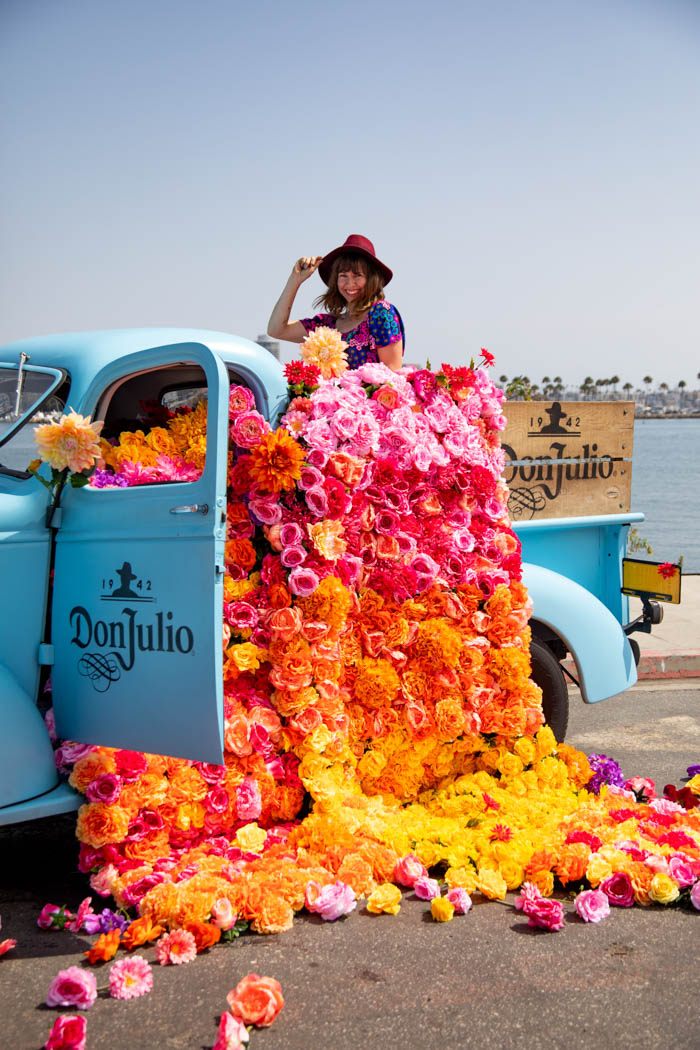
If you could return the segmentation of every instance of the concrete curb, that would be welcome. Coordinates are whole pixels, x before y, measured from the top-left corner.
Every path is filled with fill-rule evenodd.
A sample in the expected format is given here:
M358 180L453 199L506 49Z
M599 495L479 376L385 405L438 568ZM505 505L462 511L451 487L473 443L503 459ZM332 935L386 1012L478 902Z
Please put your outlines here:
M685 650L665 653L649 652L642 652L638 668L638 676L639 680L700 677L700 650Z

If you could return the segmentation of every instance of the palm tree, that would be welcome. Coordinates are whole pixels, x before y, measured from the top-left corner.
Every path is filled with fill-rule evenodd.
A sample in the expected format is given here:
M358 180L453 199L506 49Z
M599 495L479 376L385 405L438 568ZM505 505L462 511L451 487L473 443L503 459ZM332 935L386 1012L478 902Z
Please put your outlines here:
M594 382L592 376L586 376L583 382L580 387L580 390L585 399L588 399L592 391L594 386Z
M613 387L614 392L616 392L616 389L617 385L620 381L620 377L616 375L612 375L614 376L609 380L609 382Z
M679 390L679 403L682 407L683 402L684 390L687 384L685 380L681 380L677 383Z
M633 388L633 384L632 383L628 381L623 385L623 389L627 394L628 398Z
M504 374L499 377L499 382L505 386L506 385L508 381L508 377Z
M553 392L556 396L560 396L564 389L561 376L555 376L553 380Z

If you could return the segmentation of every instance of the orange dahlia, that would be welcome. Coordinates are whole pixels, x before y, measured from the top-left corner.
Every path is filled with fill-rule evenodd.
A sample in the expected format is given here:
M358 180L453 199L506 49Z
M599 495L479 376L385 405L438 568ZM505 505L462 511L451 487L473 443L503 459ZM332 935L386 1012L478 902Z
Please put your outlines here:
M279 428L262 436L259 443L252 451L250 456L249 473L253 480L264 490L274 493L293 488L295 481L301 477L301 467L304 460L304 451L284 428Z

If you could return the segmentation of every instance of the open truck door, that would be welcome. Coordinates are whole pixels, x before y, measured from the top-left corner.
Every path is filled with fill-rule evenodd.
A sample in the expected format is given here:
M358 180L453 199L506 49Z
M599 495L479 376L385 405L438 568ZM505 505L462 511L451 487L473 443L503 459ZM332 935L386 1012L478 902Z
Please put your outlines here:
M229 381L224 363L202 343L183 343L156 347L116 359L98 373L77 410L105 421L104 434L115 436L138 418L139 406L152 401L171 407L207 399L206 458L199 480L134 485L129 487L64 489L58 525L51 627L53 700L58 734L65 739L221 764L223 760L222 631Z

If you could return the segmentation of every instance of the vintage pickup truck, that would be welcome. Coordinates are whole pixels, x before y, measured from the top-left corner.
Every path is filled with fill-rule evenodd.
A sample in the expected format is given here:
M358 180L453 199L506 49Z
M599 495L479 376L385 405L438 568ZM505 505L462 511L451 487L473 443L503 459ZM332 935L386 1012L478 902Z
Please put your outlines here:
M39 707L50 674L57 731L61 738L221 763L223 735L222 625L229 383L248 385L260 411L273 423L286 405L286 385L279 362L258 344L232 335L200 330L143 329L59 335L22 340L0 348L0 576L4 598L0 635L0 825L76 809L81 798L57 776L53 750ZM561 661L571 654L583 700L591 704L624 691L636 681L635 650L625 633L659 619L658 607L647 601L642 622L629 626L628 597L621 592L621 569L628 526L643 519L641 513L521 523L525 582L533 600L533 677L543 689L545 714L559 740L565 737L569 699ZM144 400L173 405L201 396L208 399L206 464L199 480L118 488L67 488L48 528L46 489L25 468L34 456L33 425L69 407L103 421L106 437L138 418ZM194 696L198 718L190 717Z

